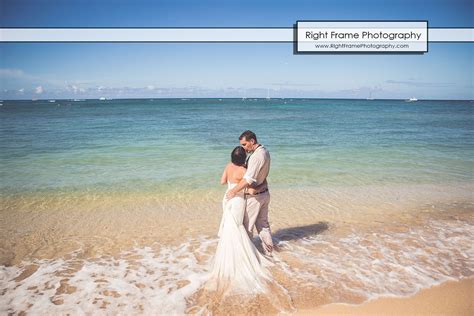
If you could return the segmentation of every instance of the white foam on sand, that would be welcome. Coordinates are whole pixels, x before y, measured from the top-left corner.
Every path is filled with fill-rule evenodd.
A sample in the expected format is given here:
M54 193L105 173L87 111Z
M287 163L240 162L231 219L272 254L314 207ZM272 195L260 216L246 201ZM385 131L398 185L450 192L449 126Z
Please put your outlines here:
M421 289L433 286L448 280L457 280L474 275L474 248L472 242L474 238L474 226L462 221L429 221L423 227L408 228L406 232L389 232L382 231L361 233L353 229L346 237L336 239L330 234L323 234L303 239L295 243L284 241L279 244L286 257L303 263L296 268L287 265L286 272L302 287L315 287L333 297L339 302L357 298L364 301L386 296L411 296Z
M199 254L206 256L206 249L217 241L201 239L187 242L177 247L164 247L157 253L149 247L137 248L124 253L117 259L111 257L87 260L78 259L80 252L72 254L72 259L42 260L31 263L39 267L30 277L18 282L14 280L32 264L25 263L18 267L1 267L0 274L1 291L0 302L0 315L20 311L27 311L39 314L60 314L71 313L78 316L86 313L101 314L119 313L124 314L183 314L186 307L186 298L195 292L206 278L206 261L199 264ZM57 293L65 279L70 293ZM68 273L68 269L75 270L78 264L79 270Z
M184 314L189 307L189 298L201 288L208 276L209 267L217 239L204 237L189 240L178 246L169 246L137 248L124 252L118 257L82 258L83 253L79 250L65 258L24 262L20 266L0 267L0 315L23 311L39 314L63 314L70 313L75 315L92 314ZM382 296L401 296L412 295L420 289L449 280L472 276L474 272L473 224L458 221L427 221L425 225L396 232L374 231L359 232L354 230L340 238L331 232L331 228L317 235L279 242L280 252L275 253L274 275L285 275L277 281L284 288L290 299L309 289L316 290L330 298L330 302L354 302L349 299L366 300ZM205 311L205 306L194 306L193 310Z

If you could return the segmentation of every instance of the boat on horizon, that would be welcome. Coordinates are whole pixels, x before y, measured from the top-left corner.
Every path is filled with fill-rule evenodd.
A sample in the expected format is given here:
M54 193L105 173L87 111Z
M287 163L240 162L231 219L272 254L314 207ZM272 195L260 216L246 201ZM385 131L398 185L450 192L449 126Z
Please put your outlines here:
M418 101L418 99L413 97L410 98L404 101L409 102L414 102Z
M369 95L366 99L367 100L371 101L369 100L375 100L372 96L372 90L371 92L370 90Z

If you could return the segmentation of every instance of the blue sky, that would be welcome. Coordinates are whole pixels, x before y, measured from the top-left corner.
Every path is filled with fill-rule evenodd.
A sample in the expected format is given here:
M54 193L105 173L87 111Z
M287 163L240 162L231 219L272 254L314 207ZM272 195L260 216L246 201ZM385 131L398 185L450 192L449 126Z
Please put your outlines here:
M415 97L433 99L473 99L474 44L436 43L429 44L429 53L422 55L293 55L292 44L238 44L90 43L2 43L0 47L0 95L2 99L129 97L265 97L269 90L272 97L281 97L402 98ZM428 20L430 27L473 27L473 1L209 1L42 1L0 0L0 23L2 27L119 27L137 27L254 26L290 27L297 20L307 19L342 20L346 19Z

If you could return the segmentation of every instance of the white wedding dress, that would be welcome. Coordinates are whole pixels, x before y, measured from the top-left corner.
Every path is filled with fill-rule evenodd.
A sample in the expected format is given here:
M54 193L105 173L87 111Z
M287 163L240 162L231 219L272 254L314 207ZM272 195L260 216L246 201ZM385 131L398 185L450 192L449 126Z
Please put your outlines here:
M270 261L263 256L257 249L249 237L247 232L243 224L246 203L243 192L239 192L235 197L229 200L224 195L223 204L223 212L218 235L220 237L212 265L211 275L206 287L213 290L221 291L227 294L249 294L263 292L267 291L267 283L271 280L269 272L266 267L273 265ZM236 184L228 182L228 190L232 189Z

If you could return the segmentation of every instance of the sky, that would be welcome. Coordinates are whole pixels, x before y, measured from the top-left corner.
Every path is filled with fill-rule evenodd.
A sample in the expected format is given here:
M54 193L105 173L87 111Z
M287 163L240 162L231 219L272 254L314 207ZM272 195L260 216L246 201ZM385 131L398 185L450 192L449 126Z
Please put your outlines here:
M430 43L428 53L421 55L294 55L292 43L4 43L0 43L0 99L92 98L229 97L287 97L342 98L384 98L403 99L413 97L421 99L473 99L474 43ZM429 20L429 27L474 27L474 1L337 1L142 1L114 1L0 0L0 27L278 27L290 27L298 20Z

